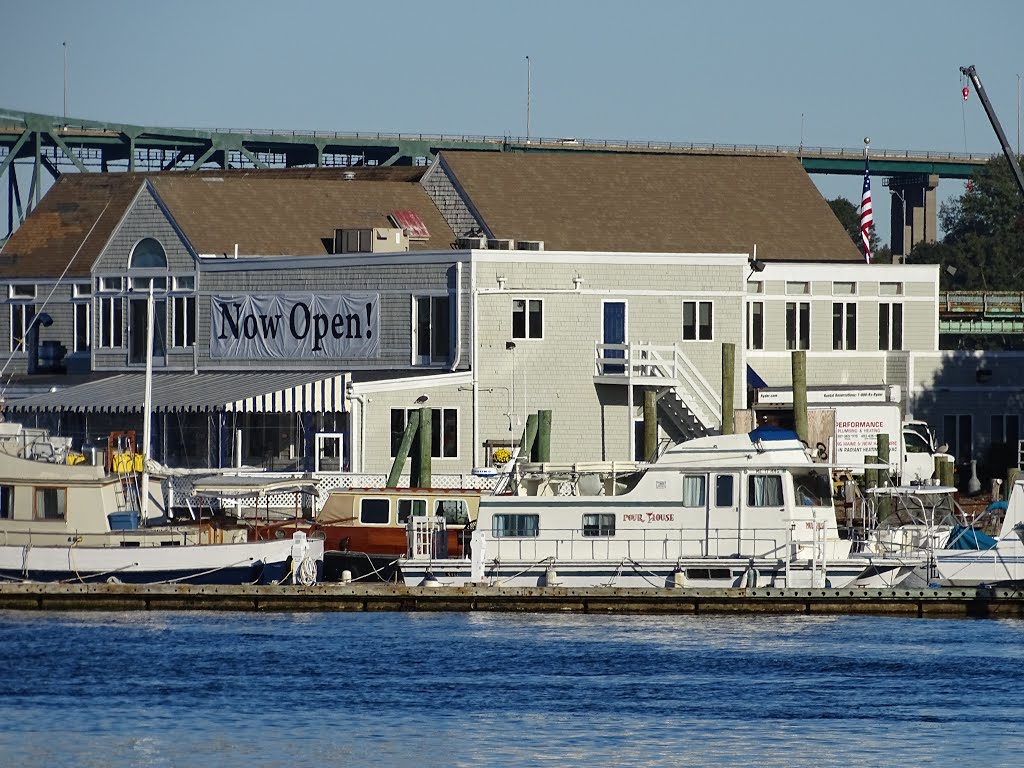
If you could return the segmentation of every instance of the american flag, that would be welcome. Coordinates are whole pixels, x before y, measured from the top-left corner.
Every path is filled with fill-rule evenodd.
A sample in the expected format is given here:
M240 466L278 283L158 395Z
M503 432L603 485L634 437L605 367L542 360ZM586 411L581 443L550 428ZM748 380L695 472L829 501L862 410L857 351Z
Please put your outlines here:
M873 224L873 216L870 183L869 164L868 159L865 157L865 168L864 172L862 197L860 211L860 228L865 259L866 263L871 263L870 230Z

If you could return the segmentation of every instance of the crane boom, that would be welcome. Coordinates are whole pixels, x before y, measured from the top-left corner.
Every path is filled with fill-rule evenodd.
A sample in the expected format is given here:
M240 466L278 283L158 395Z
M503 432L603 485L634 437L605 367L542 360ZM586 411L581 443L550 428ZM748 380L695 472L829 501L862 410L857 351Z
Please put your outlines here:
M1017 158L1009 144L974 66L960 67L961 72L971 80L1000 143L1021 194L1024 195L1024 177Z

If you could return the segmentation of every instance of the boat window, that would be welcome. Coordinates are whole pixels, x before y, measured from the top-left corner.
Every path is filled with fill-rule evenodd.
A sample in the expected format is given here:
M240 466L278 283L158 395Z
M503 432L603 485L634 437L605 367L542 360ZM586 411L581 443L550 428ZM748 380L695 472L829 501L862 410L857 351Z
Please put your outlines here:
M716 475L715 500L716 507L730 507L734 506L734 477L731 475Z
M435 515L444 517L448 525L465 525L469 523L469 519L466 502L460 499L446 499L435 502Z
M390 522L390 501L385 498L373 498L371 499L362 499L360 503L360 522L363 524L386 525Z
M498 514L493 517L492 528L492 534L493 538L508 537L537 537L539 533L539 514Z
M422 517L426 515L426 500L422 499L398 499L398 524L406 524L411 516Z
M0 487L0 519L13 519L13 514L14 490L13 486L4 485Z
M754 507L775 507L784 506L783 495L782 477L778 475L756 475L749 477L748 496L747 505Z
M702 508L705 506L706 494L706 477L702 475L690 476L692 475L683 476L682 506L687 507Z
M793 475L796 503L803 506L831 506L832 488L830 476L820 471L815 472L797 472Z
M590 536L615 536L615 514L583 514L583 534L585 537Z
M35 519L64 519L66 507L66 489L62 488L36 488L35 489Z

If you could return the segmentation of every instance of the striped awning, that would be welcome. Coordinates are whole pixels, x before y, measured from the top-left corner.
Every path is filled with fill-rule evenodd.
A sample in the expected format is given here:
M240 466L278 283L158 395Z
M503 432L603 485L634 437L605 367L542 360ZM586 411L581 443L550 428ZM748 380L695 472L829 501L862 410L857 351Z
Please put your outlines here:
M263 413L344 412L347 374L308 372L199 373L158 373L153 375L152 400L154 412L204 412L217 411ZM109 413L143 412L146 380L143 373L127 373L9 402L7 406L10 411Z

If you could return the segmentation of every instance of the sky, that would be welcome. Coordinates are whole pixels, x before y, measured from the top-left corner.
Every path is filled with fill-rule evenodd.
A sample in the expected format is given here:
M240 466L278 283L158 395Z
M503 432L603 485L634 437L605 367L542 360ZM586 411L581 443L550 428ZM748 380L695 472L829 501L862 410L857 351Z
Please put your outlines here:
M516 3L460 0L352 2L320 0L176 0L172 2L105 0L0 0L0 17L7 32L0 50L0 108L63 115L67 51L67 114L72 117L155 126L526 136L528 103L532 136L861 148L866 135L875 149L1000 153L999 143L974 92L965 104L960 66L975 65L1012 146L1019 135L1024 3L1019 0L958 1L892 0L747 2L520 0ZM859 204L862 180L857 176L812 176L825 198L844 197ZM876 224L883 242L888 242L889 194L877 176L873 181ZM942 181L940 199L963 193L960 181Z

